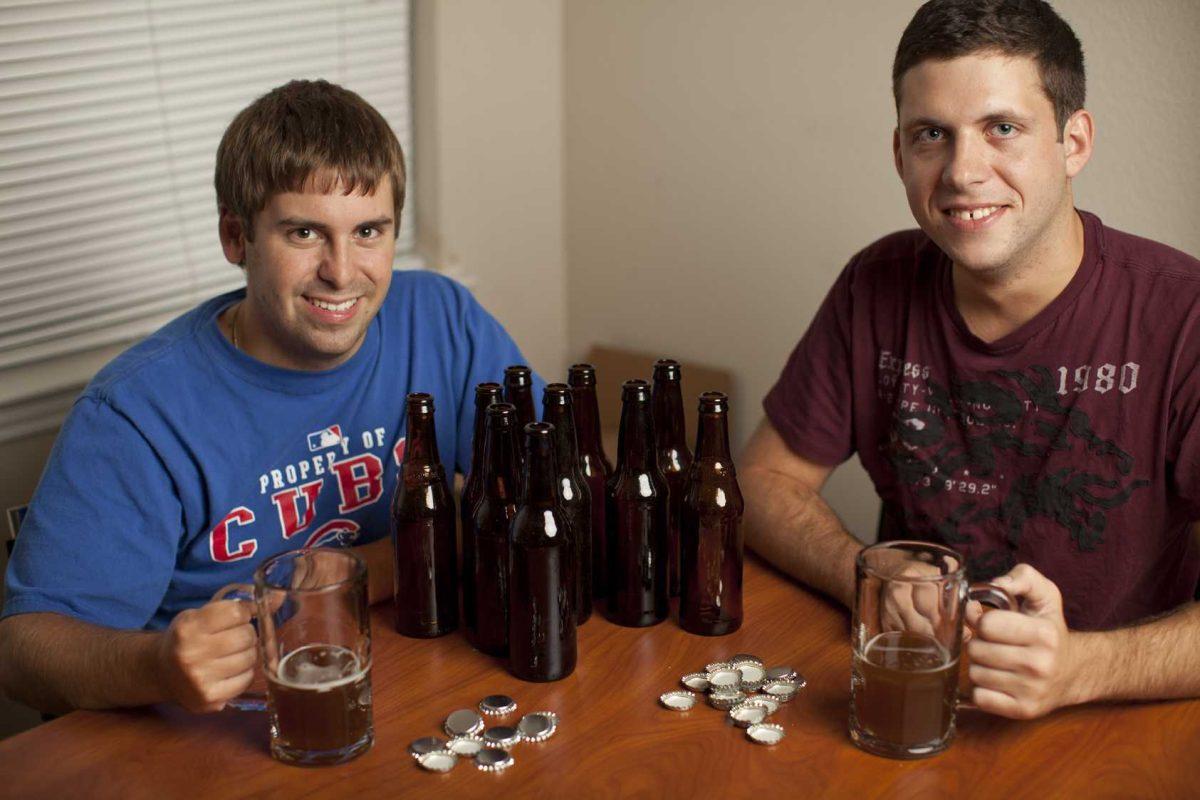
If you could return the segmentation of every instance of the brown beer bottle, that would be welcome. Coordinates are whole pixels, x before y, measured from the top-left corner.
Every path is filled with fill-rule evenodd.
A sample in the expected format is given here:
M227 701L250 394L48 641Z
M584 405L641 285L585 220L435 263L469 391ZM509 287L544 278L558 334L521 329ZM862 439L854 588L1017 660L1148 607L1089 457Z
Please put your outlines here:
M471 460L460 498L460 525L462 548L462 576L474 575L476 554L474 548L473 511L481 496L484 482L483 459L485 416L486 409L491 405L502 401L503 389L500 384L493 382L478 383L475 392L475 410ZM475 607L474 584L468 577L462 584L464 614L469 626L471 610Z
M576 426L573 411L572 390L567 384L551 383L546 386L543 397L543 421L554 425L554 446L557 469L556 488L560 507L567 521L574 546L576 571L573 579L576 589L576 612L577 624L582 624L589 619L592 611L591 569L591 552L592 496L579 462ZM602 495L597 502L603 502Z
M681 386L681 366L676 360L663 359L655 362L653 374L653 403L658 465L668 486L668 511L669 590L671 596L679 595L679 536L680 514L684 492L692 457L687 445Z
M516 408L518 437L523 437L524 426L537 420L534 404L532 374L531 369L524 365L514 365L506 367L504 377L504 385L505 401L511 404ZM518 443L518 458L523 460L523 450L524 442L522 438Z
M464 557L464 601L467 638L478 650L496 657L507 654L509 538L511 523L516 513L517 487L515 407L506 403L496 403L487 408L480 465L482 492L473 509L469 546L467 529L464 529L464 551L470 548L475 554L469 571Z
M695 457L688 477L681 518L681 599L679 609L680 626L689 632L705 635L723 635L737 631L742 622L743 536L741 525L744 509L744 502L730 454L728 430L728 398L721 392L706 392L700 396Z
M613 621L622 625L638 627L652 625L662 621L669 613L667 558L667 486L656 464L650 384L643 380L630 380L623 384L623 405L619 432L617 465L607 487L606 506L608 561L608 612Z
M593 365L580 363L569 367L568 383L572 387L580 463L593 500L591 530L592 537L591 578L592 595L595 599L607 594L607 576L605 568L607 557L605 511L606 505L604 500L607 482L612 473L612 468L603 449L596 386L596 375Z
M532 423L525 426L525 446L527 457L522 467L521 501L512 524L509 572L509 667L513 675L526 681L554 681L573 673L577 658L575 592L571 577L575 571L573 546L568 533L568 525L558 506L556 488L556 471L552 424Z
M391 508L391 531L394 548L394 594L397 632L407 636L429 639L454 631L458 623L458 601L455 511L438 450L434 420L434 399L427 393L410 393L407 399L406 448Z

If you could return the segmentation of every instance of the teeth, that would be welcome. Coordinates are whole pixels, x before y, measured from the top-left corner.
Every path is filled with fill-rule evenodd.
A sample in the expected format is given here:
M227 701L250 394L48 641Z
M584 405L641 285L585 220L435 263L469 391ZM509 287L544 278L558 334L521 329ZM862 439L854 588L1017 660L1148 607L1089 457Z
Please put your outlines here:
M309 302L315 306L324 310L339 312L345 311L354 306L358 298L351 299L338 304L330 303L310 298Z
M999 209L998 205L990 207L982 208L971 210L953 210L949 212L952 217L964 220L978 220L987 217Z

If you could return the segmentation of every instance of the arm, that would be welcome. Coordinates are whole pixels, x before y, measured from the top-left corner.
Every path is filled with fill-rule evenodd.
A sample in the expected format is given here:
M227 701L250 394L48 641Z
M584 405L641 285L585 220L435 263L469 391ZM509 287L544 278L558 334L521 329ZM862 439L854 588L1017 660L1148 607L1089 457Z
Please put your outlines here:
M742 487L746 497L746 539L749 547L779 568L808 585L831 596L847 606L853 605L855 558L864 545L847 531L819 493L833 468L817 464L798 455L787 446L768 419L764 419L752 437L743 456Z
M975 625L978 635L967 645L971 660L970 677L975 686L973 699L981 709L1007 717L1027 719L1041 716L1061 706L1097 701L1169 699L1200 696L1200 604L1189 603L1164 616L1121 629L1099 632L1070 631L1064 621L1060 591L1052 582L1025 563L993 581L1008 590L1021 602L1021 612L991 611L985 614L972 602L967 621Z
M165 632L125 631L103 627L57 613L31 613L11 616L0 621L0 691L9 697L46 712L61 713L78 708L95 709L139 705L174 700L193 712L219 711L227 700L239 695L251 683L256 654L248 604L235 601L220 601L180 613Z

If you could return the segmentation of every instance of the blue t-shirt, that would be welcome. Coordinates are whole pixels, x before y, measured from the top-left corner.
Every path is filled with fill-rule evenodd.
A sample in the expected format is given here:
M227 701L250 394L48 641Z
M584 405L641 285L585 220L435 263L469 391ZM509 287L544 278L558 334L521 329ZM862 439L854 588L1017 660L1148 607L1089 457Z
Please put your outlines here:
M502 380L505 366L525 362L511 338L461 285L431 272L395 272L387 298L355 356L329 371L303 372L266 365L233 348L218 330L217 315L244 295L244 289L214 298L173 321L111 362L94 378L67 417L25 519L8 568L3 616L33 612L55 612L118 629L163 629L179 611L204 604L224 584L249 581L257 565L271 555L305 546L364 544L388 535L389 506L403 452L406 394L417 391L433 394L439 451L448 475L469 469L476 383ZM535 376L535 398L545 385Z

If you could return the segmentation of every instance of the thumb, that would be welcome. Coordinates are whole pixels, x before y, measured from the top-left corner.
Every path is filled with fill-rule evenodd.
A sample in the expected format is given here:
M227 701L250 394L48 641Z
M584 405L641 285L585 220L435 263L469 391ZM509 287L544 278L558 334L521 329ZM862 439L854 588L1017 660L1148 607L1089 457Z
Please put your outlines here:
M1010 572L994 579L992 583L1006 590L1018 600L1021 609L1024 613L1035 616L1062 615L1062 604L1060 591L1054 583L1028 564L1022 563L1013 568Z

